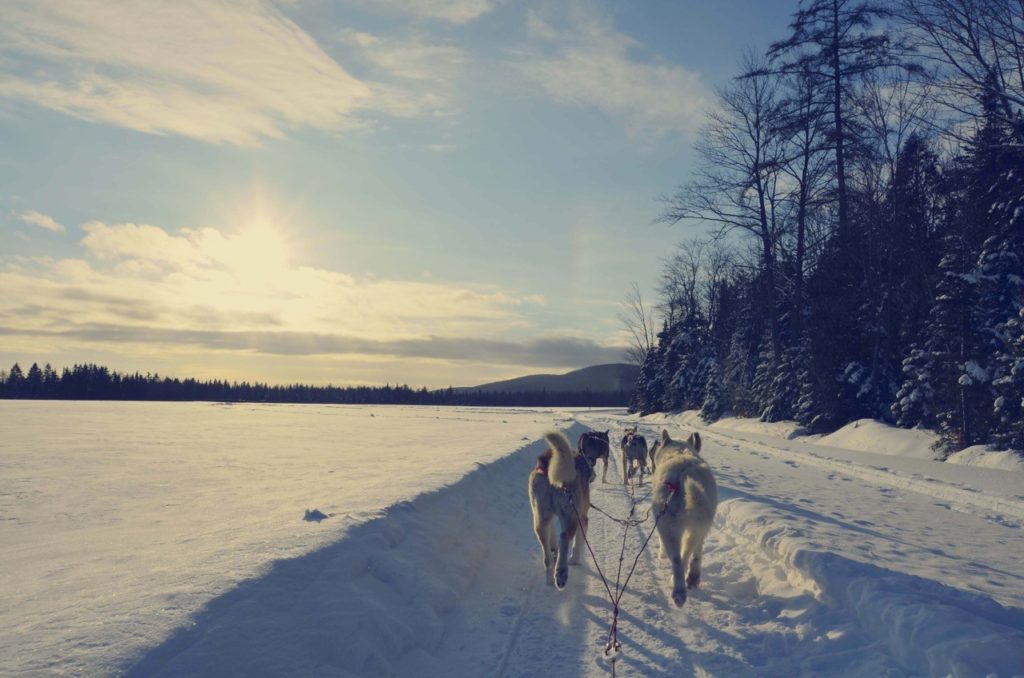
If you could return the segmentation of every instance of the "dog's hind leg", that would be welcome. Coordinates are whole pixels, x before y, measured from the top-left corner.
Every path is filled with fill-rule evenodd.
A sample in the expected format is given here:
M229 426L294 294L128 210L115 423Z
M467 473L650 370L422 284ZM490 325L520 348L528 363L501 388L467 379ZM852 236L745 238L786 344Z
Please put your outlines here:
M576 534L578 526L576 520L570 516L561 516L559 522L562 529L559 536L557 557L555 569L555 586L560 590L564 589L568 576L569 546Z
M553 516L548 516L544 518L535 515L534 527L535 533L542 549L542 556L544 567L546 584L552 585L552 571L554 563L555 547L555 542L553 530Z
M582 554L584 548L584 537L589 527L589 517L584 514L580 514L580 528L576 531L572 546L572 554L569 563L572 565L580 565Z
M672 569L672 599L676 606L682 606L686 601L687 595L684 577L684 562L681 551L681 536L674 525L666 525L663 530L661 525L658 526L664 551L670 558Z
M700 583L700 562L702 555L703 544L706 536L706 531L688 530L684 538L683 545L683 562L688 562L689 565L686 580L686 586L690 589L697 588Z

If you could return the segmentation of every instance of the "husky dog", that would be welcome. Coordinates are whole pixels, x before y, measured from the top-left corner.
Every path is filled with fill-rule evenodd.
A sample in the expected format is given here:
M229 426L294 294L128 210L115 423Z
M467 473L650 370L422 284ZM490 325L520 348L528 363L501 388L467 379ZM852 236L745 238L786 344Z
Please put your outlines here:
M645 438L637 432L637 426L627 428L620 444L622 454L623 476L623 484L627 484L628 478L632 478L639 467L641 482L646 471L647 456L648 452Z
M660 439L654 442L650 447L649 456L651 467L651 473L653 474L656 469L656 462L655 462L657 451L659 450L661 443Z
M609 439L609 431L589 431L580 435L577 447L577 455L584 457L590 465L591 470L589 474L590 482L594 481L596 477L596 463L600 458L603 462L602 483L607 483L606 479L610 448Z
M656 514L665 509L657 524L661 547L661 555L670 559L672 566L672 600L681 607L687 599L687 588L696 588L700 581L700 562L704 540L711 527L718 501L717 485L710 467L700 456L701 439L698 433L694 433L685 441L671 440L667 430L663 430L657 455L655 472L653 476L652 511ZM684 580L684 568L689 567Z
M569 442L561 432L553 431L544 434L550 449L539 457L537 465L530 474L528 488L536 536L541 546L547 584L552 585L552 567L554 571L553 583L560 591L567 582L569 558L569 542L576 538L571 561L575 564L579 562L582 536L588 528L588 515L590 504L590 483L591 465L582 455L574 454ZM559 530L557 542L554 523L557 516Z

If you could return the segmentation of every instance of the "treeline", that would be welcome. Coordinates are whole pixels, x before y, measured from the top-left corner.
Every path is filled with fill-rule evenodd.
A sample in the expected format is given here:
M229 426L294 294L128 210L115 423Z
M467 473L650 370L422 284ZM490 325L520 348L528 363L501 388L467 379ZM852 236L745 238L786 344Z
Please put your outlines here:
M630 408L640 412L698 408L709 422L729 413L766 420L795 419L812 432L825 431L862 417L939 430L944 451L981 443L1024 451L1024 16L1019 3L1002 0L907 0L903 2L813 0L800 4L787 35L761 55L747 56L737 77L719 93L697 146L701 166L692 180L664 199L663 221L711 225L707 238L687 240L665 263L659 293L660 332L635 291L627 320L643 365Z
M8 373L0 369L0 398L91 400L209 401L238 402L427 405L614 407L627 405L630 392L550 392L545 390L521 392L477 392L450 388L437 390L414 389L406 385L376 387L366 386L344 387L295 384L284 385L216 380L203 381L192 378L181 379L141 373L123 374L98 365L86 364L65 368L59 373L48 364L41 368L34 362L26 373L16 362Z

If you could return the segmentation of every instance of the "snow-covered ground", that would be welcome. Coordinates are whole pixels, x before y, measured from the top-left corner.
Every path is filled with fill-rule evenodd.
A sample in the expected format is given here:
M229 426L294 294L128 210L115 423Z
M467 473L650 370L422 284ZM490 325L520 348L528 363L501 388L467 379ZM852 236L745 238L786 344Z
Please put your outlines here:
M706 427L691 413L635 419L613 410L578 411L184 404L0 402L0 668L14 674L491 676L610 675L601 655L610 619L608 599L592 561L571 569L565 592L546 586L526 498L526 477L541 449L541 431L556 425L574 438L586 428L611 429L614 440L626 423L638 423L651 440L662 427L679 436L699 428L722 491L718 518L706 545L702 586L680 610L667 600L669 569L652 548L644 553L622 602L618 675L773 676L777 675L1024 676L1024 572L1019 570L1024 519L1024 472L931 461L903 438L869 428L826 440L798 437L791 426L732 420ZM590 536L601 566L614 580L624 536L620 525L592 512ZM646 488L623 485L614 461L607 485L595 485L594 502L610 514L623 515ZM626 533L627 568L651 525L649 520ZM331 516L320 522L303 521L306 508Z
M105 675L121 670L195 619L196 614L244 581L272 577L274 562L323 550L395 503L455 483L480 464L487 464L536 439L553 424L552 415L525 410L309 406L185 403L0 401L0 626L0 673ZM321 523L303 521L306 508L334 515ZM317 632L299 620L305 634Z

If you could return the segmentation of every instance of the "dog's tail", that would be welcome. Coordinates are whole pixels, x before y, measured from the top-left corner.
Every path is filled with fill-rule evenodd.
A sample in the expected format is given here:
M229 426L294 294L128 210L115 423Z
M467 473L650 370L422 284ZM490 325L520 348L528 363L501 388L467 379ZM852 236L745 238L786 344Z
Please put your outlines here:
M557 431L551 431L544 434L553 454L548 469L548 480L554 487L563 487L576 479L576 472L572 449L565 435Z

